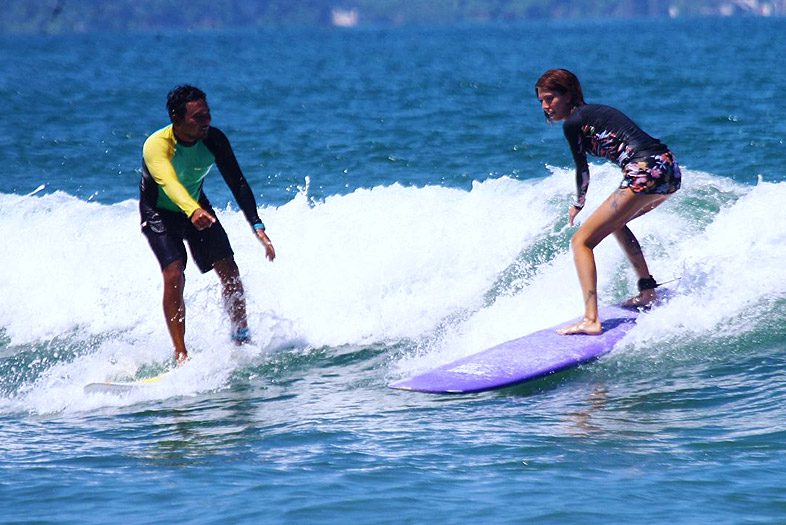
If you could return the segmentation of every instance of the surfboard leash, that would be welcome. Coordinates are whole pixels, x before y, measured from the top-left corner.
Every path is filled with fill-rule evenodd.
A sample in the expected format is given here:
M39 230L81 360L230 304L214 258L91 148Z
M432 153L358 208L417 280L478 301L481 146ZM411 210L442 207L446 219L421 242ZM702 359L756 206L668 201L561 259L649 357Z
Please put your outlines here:
M654 289L680 280L682 277L676 277L666 281L658 283L651 275L649 278L640 279L637 284L638 288L640 292L650 289Z
M645 290L654 289L673 282L680 280L681 277L677 277L664 282L658 283L651 274L648 278L638 279L637 285L639 292L643 292Z

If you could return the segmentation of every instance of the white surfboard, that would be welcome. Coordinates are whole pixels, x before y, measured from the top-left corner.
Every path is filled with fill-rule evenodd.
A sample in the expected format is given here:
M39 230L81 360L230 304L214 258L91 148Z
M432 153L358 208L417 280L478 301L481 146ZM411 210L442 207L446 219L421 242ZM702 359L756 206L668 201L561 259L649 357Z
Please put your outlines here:
M168 371L156 376L134 381L107 381L90 383L84 386L84 393L110 393L117 394L126 393L141 389L149 388L159 383L169 375L172 371Z

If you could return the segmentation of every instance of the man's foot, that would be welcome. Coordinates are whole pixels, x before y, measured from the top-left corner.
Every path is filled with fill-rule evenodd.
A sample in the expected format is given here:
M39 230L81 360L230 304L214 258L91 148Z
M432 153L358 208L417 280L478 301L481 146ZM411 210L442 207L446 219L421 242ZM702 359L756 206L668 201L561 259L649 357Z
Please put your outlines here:
M579 334L590 335L598 335L602 333L602 329L600 321L591 321L585 318L578 323L557 330L557 333L561 335L575 335Z
M183 365L188 360L188 356L187 352L183 351L184 352L176 352L175 357L175 362L177 367L179 367Z
M239 328L233 332L232 337L233 342L238 346L251 343L250 333L249 328L245 327L243 328Z
M625 308L642 308L647 309L653 306L657 300L657 295L654 289L647 289L642 291L637 295L625 301L622 305Z

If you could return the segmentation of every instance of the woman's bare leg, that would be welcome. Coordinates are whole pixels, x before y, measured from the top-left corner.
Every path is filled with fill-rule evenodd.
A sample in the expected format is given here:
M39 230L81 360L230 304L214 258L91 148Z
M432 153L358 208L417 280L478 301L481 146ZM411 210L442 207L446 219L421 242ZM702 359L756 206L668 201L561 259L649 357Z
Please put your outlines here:
M571 240L575 263L584 301L585 311L583 321L558 330L559 334L583 334L596 335L602 333L601 322L598 315L597 290L597 272L593 249L607 236L625 228L634 241L635 237L625 226L627 222L649 211L665 200L663 195L639 195L628 189L617 189L601 204L579 228ZM636 250L629 246L626 251L632 253ZM638 252L643 262L643 256L639 245ZM621 234L628 240L627 234Z
M649 278L651 275L645 258L639 242L627 225L614 233L614 235L633 268L638 280ZM656 299L656 293L654 289L647 289L639 292L639 294L627 300L623 305L627 307L633 307L651 305ZM668 195L661 195L653 203L647 206L630 219L630 221L652 210L664 202L668 197Z

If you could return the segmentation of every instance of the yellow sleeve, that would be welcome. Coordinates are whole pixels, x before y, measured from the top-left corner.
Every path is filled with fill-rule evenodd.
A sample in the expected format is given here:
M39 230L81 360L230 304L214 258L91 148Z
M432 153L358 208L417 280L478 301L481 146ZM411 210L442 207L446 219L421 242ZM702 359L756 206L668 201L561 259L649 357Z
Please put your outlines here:
M175 170L171 161L174 155L175 140L171 125L150 136L143 145L143 159L153 179L170 199L189 217L201 206L188 192L178 178Z

